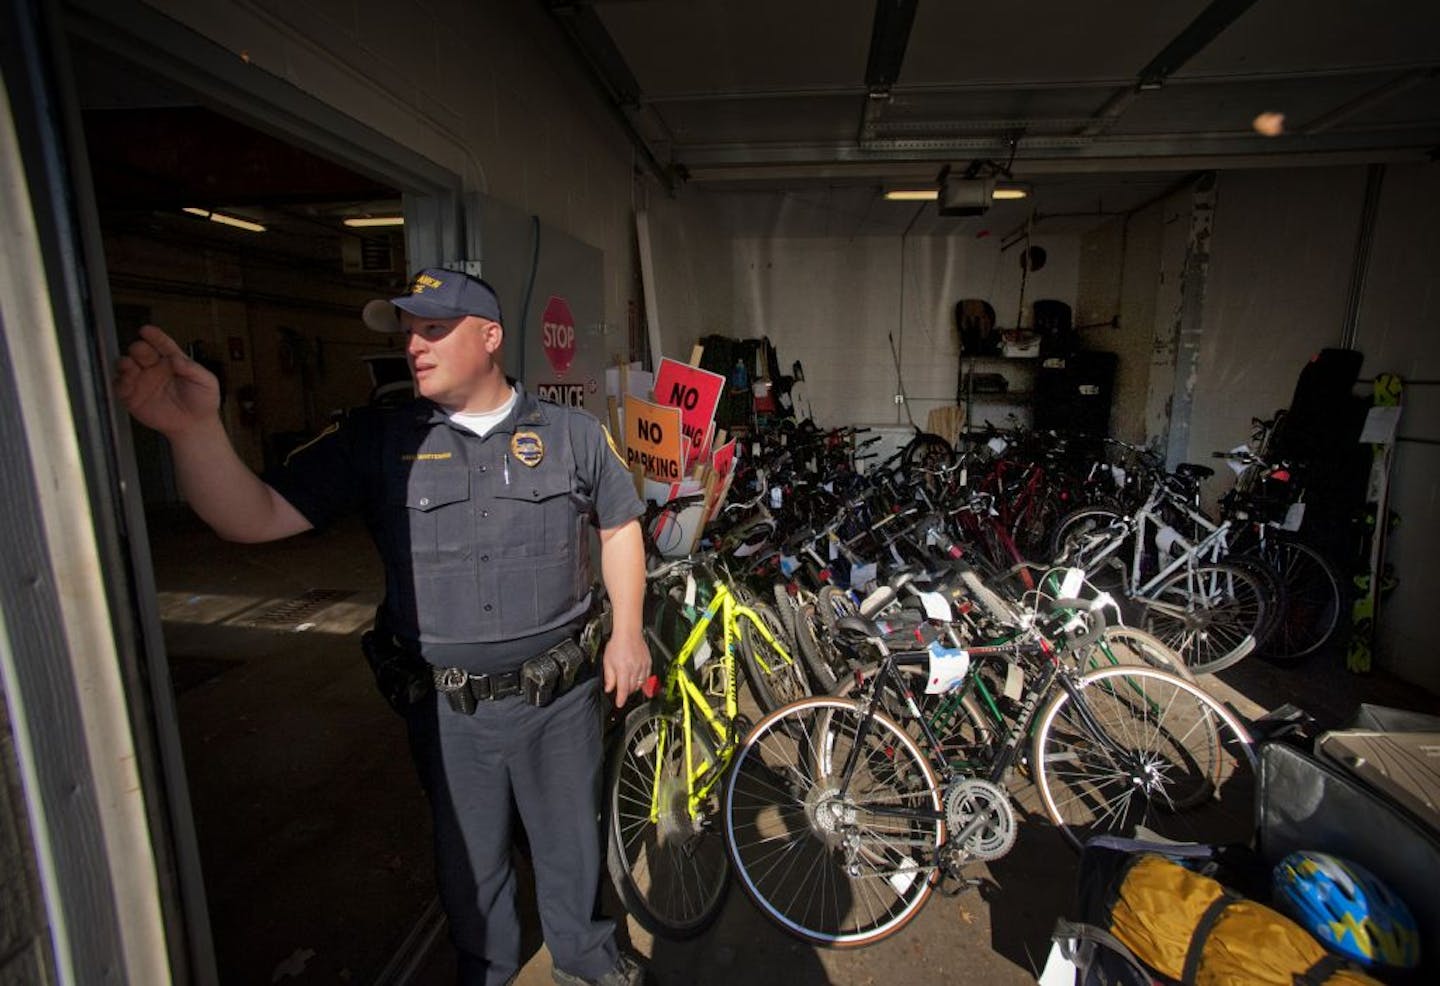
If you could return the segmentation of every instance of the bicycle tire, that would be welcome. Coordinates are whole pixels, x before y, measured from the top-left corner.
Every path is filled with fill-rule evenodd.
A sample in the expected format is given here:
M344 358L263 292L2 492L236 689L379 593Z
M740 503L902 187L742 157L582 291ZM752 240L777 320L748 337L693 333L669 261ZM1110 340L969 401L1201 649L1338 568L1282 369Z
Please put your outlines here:
M789 640L795 641L797 637L797 618L801 603L796 595L792 594L787 583L778 581L772 585L772 592L776 613L780 618Z
M1266 600L1265 615L1255 634L1256 640L1255 651L1262 651L1273 638L1278 629L1287 601L1286 589L1276 570L1264 560L1250 554L1226 555L1224 561L1242 568L1260 583Z
M763 624L782 649L777 651L758 631L752 619L743 613L737 615L740 631L738 649L757 703L764 713L813 694L801 660L796 659L797 648L786 638L780 618L769 604L757 601L746 606Z
M1143 627L1181 655L1194 674L1213 673L1232 666L1254 650L1266 618L1265 588L1252 573L1229 562L1210 562L1177 571L1136 601L1143 609Z
M831 697L805 699L772 713L755 726L736 753L723 798L726 842L737 878L757 907L771 920L795 936L812 943L842 948L870 945L897 933L919 912L934 890L934 868L945 834L941 793L931 765L907 733L882 712L870 717L864 744L855 748L858 727L867 716L856 703ZM835 775L855 749L856 767L848 794L840 797ZM866 810L866 804L913 807L929 818L908 818Z
M1107 625L1093 643L1092 648L1083 648L1080 655L1079 668L1082 672L1112 665L1133 665L1153 667L1176 675L1193 683L1197 678L1181 655L1152 634L1128 625Z
M951 443L942 436L926 432L919 432L902 448L901 461L907 471L917 467L934 470L951 466L955 459L955 451Z
M817 607L818 603L807 603L801 606L796 618L796 644L818 690L827 693L833 690L839 680L844 677L845 660L824 628Z
M1126 517L1118 509L1108 506L1087 506L1070 512L1059 519L1054 525L1050 542L1050 555L1053 560L1075 552L1079 538L1101 532L1123 521ZM1121 590L1125 587L1125 569L1133 553L1133 535L1128 535L1122 545L1103 559L1099 568L1091 572L1085 558L1067 558L1066 565L1087 568L1087 579L1099 590L1113 592Z
M1293 539L1274 539L1258 554L1276 571L1285 589L1283 612L1262 653L1267 660L1280 665L1293 664L1317 651L1331 640L1339 626L1343 600L1339 579L1329 561L1313 547Z
M721 911L729 884L729 862L720 830L708 818L690 819L684 777L683 727L678 716L652 703L634 710L626 719L621 744L617 747L607 781L607 863L613 884L627 911L650 933L673 939L692 938L710 926ZM702 724L690 734L698 756L714 763L718 754ZM651 793L658 781L661 787L657 821L650 819ZM663 763L658 761L655 752L664 743Z
M1046 812L1073 848L1081 849L1089 838L1099 835L1217 844L1246 842L1252 837L1257 794L1254 744L1244 726L1220 702L1192 682L1150 667L1124 665L1091 671L1074 679L1075 693L1062 689L1039 715L1032 756L1037 784Z

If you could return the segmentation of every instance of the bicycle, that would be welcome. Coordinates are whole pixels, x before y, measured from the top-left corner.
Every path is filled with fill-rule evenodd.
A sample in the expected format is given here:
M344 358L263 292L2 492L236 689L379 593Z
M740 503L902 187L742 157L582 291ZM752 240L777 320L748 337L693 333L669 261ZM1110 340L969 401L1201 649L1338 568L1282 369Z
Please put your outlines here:
M1147 500L1129 516L1105 507L1085 507L1063 518L1054 531L1055 564L1084 568L1089 579L1119 590L1142 610L1142 626L1182 655L1194 673L1216 672L1236 663L1258 646L1276 609L1276 589L1260 566L1246 566L1229 557L1230 522L1213 523L1191 504L1179 486L1188 486L1211 471L1207 467L1181 464L1175 476L1157 475ZM1198 534L1193 542L1168 523L1163 510L1176 514ZM1152 538L1156 541L1158 560L1151 562L1146 548Z
M883 940L912 920L937 886L958 878L965 863L1002 857L1015 842L1014 811L1004 784L1024 739L1031 738L1030 770L1049 818L1076 848L1091 834L1199 835L1212 842L1249 834L1254 796L1254 757L1247 729L1216 700L1188 681L1152 667L1121 665L1078 673L1044 634L991 647L968 649L962 662L948 650L890 653L877 627L855 616L842 622L881 652L881 662L867 699L829 697L801 700L760 720L737 751L725 791L724 816L731 863L748 895L769 918L808 942L850 948ZM985 688L977 666L991 659L1037 655L1045 658L1038 674L1028 674L1014 715L1006 716L992 699L993 719L982 719L970 703L978 730L964 750L948 750L903 687L918 737L880 707L900 665L924 665L962 709L969 689Z
M711 594L673 657L651 620L645 629L652 652L664 658L662 670L645 687L654 698L628 715L607 779L607 862L615 887L630 913L650 932L674 938L690 937L705 930L718 914L728 883L728 865L714 816L718 808L718 787L744 727L738 700L738 670L743 662L758 703L766 712L810 693L808 681L782 639L778 619L765 603L740 599L735 588L704 560L682 559L660 567L648 576L653 586L668 584L681 598L677 601L662 593L670 610L695 610L699 589L694 573L704 576Z

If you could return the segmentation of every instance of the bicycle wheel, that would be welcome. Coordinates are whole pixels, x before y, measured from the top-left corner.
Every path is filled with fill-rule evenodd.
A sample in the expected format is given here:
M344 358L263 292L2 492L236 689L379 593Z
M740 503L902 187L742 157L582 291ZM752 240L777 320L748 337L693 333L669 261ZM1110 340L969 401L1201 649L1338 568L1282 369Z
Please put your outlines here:
M754 602L748 607L755 617L742 613L737 616L740 632L739 650L757 702L763 711L772 711L788 703L811 695L811 689L802 664L794 655L795 647L787 640L779 617L767 603ZM776 643L771 644L759 630L762 624Z
M1330 564L1320 552L1306 544L1292 540L1271 539L1259 554L1277 573L1285 591L1283 608L1274 631L1263 650L1263 657L1280 664L1293 663L1323 647L1331 638L1338 627L1342 601L1339 580Z
M1062 689L1041 713L1034 741L1035 775L1047 814L1076 849L1097 834L1215 844L1247 841L1253 833L1256 792L1255 757L1250 736L1239 720L1196 684L1150 667L1118 666L1099 669L1060 683Z
M1181 655L1192 672L1198 674L1218 671L1233 665L1255 648L1266 617L1267 598L1263 585L1247 570L1226 562L1215 562L1177 571L1136 602L1144 609L1143 627Z
M1126 568L1133 553L1133 537L1127 536L1123 544L1097 563L1092 563L1094 548L1108 541L1107 532L1124 521L1124 516L1117 509L1107 506L1091 506L1072 511L1059 519L1054 526L1050 544L1051 559L1066 558L1066 564L1085 569L1087 579L1100 591L1116 592L1124 588Z
M677 939L692 937L707 928L719 914L728 887L729 871L723 836L713 817L719 805L717 790L693 817L687 806L685 734L678 715L648 705L635 710L626 720L622 741L616 753L608 781L607 861L612 880L623 903L639 924L651 933ZM693 762L709 764L711 771L720 770L714 745L702 723L691 734Z
M908 442L902 451L902 464L908 470L916 467L929 470L935 470L951 466L956 458L953 446L942 436L931 433L920 432Z
M800 607L796 617L796 641L801 655L807 666L818 689L829 693L845 675L847 663L824 627L816 603L806 603Z
M723 802L727 843L736 874L752 900L770 919L801 939L828 946L849 947L871 944L892 935L911 920L931 895L937 855L945 836L942 801L935 775L923 754L902 728L881 713L868 718L855 703L835 698L811 698L772 713L755 726L736 754ZM841 771L848 763L855 765L848 784L842 784Z
M958 690L940 694L925 693L929 668L917 665L904 665L895 667L896 672L904 676L918 708L939 745L938 755L949 769L961 777L986 776L994 757L996 736L993 720L984 713L973 695ZM925 744L924 732L908 709L901 692L888 690L882 698L882 710L903 727L917 743ZM868 665L856 675L848 676L837 685L833 697L867 702L878 665Z
M1246 554L1225 556L1225 562L1243 569L1259 583L1266 604L1264 618L1255 633L1255 651L1263 650L1279 629L1279 623L1287 603L1286 589L1276 570L1260 558Z
M1195 676L1180 654L1148 632L1124 625L1111 625L1104 628L1090 647L1083 648L1079 654L1077 666L1081 672L1114 665L1137 665L1154 667L1194 682Z
M797 624L798 612L801 605L799 597L791 592L788 585L784 582L776 582L772 586L772 591L775 609L785 629L787 639L794 641L797 637Z

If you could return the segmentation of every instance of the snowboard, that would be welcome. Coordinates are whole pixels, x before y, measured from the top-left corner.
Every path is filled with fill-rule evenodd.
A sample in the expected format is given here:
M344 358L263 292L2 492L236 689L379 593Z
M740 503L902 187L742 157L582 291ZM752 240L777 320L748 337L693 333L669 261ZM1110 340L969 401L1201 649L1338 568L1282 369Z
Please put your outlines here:
M1364 510L1365 544L1360 568L1354 577L1357 594L1352 605L1352 626L1346 656L1346 664L1349 671L1362 673L1371 670L1375 640L1376 622L1382 590L1385 586L1385 557L1386 537L1393 524L1388 502L1391 466L1403 393L1402 379L1396 374L1383 373L1375 376L1372 405L1360 440L1371 443L1372 459Z

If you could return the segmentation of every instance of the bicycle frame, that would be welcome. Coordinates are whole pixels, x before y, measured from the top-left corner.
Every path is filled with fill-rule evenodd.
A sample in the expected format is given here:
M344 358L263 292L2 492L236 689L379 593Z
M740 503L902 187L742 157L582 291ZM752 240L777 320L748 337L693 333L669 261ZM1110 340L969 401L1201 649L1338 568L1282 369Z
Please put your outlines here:
M1156 489L1142 507L1126 520L1124 533L1112 532L1100 550L1084 560L1092 567L1113 555L1130 535L1134 536L1132 554L1126 574L1126 586L1131 596L1146 599L1170 576L1182 568L1192 568L1200 561L1219 561L1229 553L1228 539L1231 528L1229 519L1216 526L1203 514L1182 503L1172 502L1183 510L1187 518L1209 532L1202 540L1192 543L1175 531L1173 543L1182 547L1180 553L1142 583L1144 547L1152 534L1167 526L1155 509L1164 497L1162 488L1158 483Z
M724 581L717 579L713 582L714 594L698 618L665 674L664 693L667 704L680 707L685 749L686 805L691 818L699 817L699 807L720 781L738 740L734 724L739 713L737 644L741 638L740 619L748 619L764 640L789 660L793 659L755 611L739 602ZM722 635L723 689L721 706L718 710L687 667L708 647L707 632L718 615L721 621ZM717 763L698 763L693 738L697 715L716 739ZM660 810L661 773L668 730L661 730L651 793L650 821L657 824ZM713 658L706 653L700 664Z

